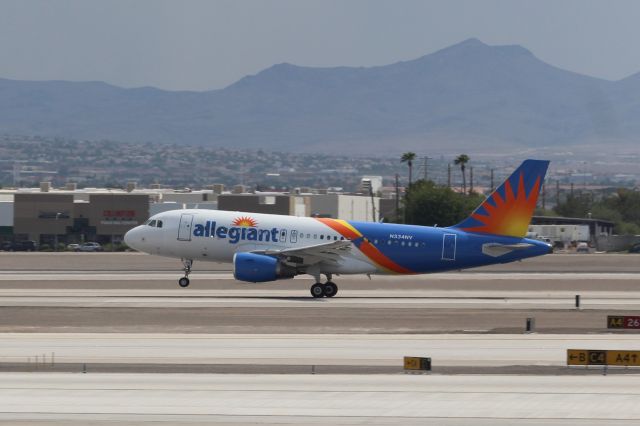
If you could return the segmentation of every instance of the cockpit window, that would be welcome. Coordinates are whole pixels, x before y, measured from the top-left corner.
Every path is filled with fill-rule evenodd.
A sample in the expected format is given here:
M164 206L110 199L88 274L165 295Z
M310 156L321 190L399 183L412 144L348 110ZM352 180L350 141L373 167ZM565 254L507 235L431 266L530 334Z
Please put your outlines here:
M157 226L158 228L162 228L163 224L162 220L158 220L157 222Z
M154 220L151 220L149 224L149 226L154 227L156 227L156 222L158 221Z
M151 221L150 219L146 221L142 224L145 225L149 225Z

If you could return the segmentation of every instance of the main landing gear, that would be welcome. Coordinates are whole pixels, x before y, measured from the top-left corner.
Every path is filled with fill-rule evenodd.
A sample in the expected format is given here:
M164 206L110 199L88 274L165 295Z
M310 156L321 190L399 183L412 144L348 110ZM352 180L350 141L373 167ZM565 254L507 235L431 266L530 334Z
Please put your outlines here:
M188 275L190 274L192 267L193 263L193 259L181 259L181 260L183 264L183 270L185 274L185 276L179 279L178 283L180 287L185 288L189 286L190 282Z
M319 275L315 277L317 282L311 286L310 291L311 295L315 298L319 298L326 297L330 298L335 296L338 291L338 286L331 281L331 274L327 274L327 282L323 284L320 281Z

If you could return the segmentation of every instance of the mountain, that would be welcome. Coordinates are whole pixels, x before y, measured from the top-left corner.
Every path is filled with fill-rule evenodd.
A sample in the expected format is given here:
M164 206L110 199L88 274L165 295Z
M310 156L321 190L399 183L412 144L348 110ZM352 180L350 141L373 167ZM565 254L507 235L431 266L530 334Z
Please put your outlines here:
M640 73L616 82L594 78L559 69L541 61L525 48L518 46L489 46L476 39L471 39L414 60L375 67L310 68L283 63L246 77L221 90L201 92L173 92L150 88L125 89L98 82L31 82L0 79L0 133L148 142L164 142L316 152L358 153L388 153L411 149L422 151L466 149L471 152L584 143L634 143L640 127Z

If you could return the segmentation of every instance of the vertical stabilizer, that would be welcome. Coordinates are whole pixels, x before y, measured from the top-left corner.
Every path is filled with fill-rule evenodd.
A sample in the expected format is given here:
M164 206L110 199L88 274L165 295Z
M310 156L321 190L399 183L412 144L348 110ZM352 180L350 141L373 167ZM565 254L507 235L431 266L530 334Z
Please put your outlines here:
M526 235L530 221L536 206L540 190L544 181L549 161L537 160L526 160L466 219L453 227L469 232L506 236L522 238Z

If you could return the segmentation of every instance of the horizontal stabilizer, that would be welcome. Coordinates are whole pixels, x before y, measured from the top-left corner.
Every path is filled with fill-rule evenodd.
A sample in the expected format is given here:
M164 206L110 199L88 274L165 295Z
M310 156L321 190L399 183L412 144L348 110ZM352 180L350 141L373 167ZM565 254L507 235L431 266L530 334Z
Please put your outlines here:
M533 246L533 244L527 243L506 244L494 243L487 243L482 245L482 250L483 254L493 257L499 257L517 250L523 250Z

